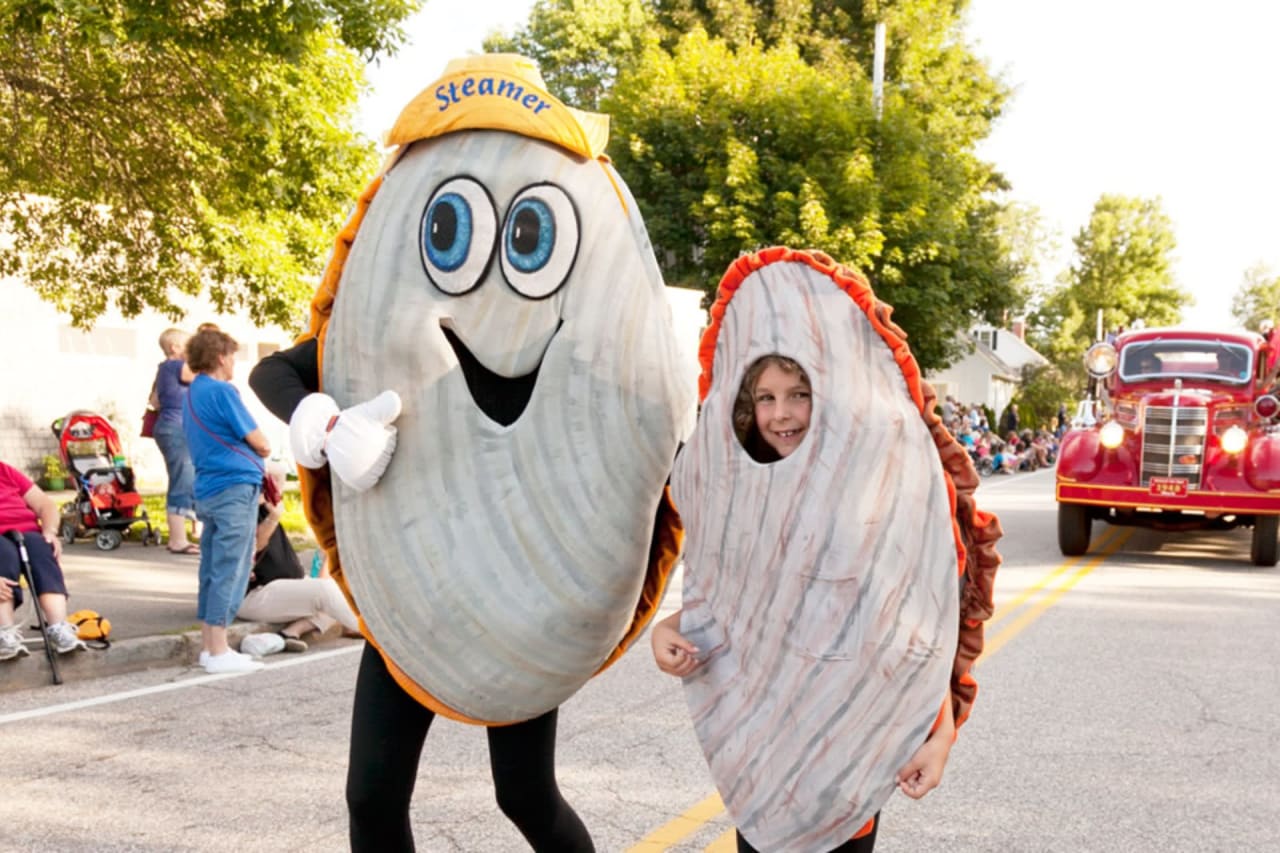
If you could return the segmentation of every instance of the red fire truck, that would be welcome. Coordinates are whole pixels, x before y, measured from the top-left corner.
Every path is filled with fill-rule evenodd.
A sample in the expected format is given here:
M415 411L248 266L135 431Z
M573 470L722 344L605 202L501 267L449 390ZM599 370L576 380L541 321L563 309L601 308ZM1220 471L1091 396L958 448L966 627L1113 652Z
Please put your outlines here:
M1277 561L1277 534L1280 523L1280 408L1270 350L1261 336L1250 332L1216 333L1167 328L1135 331L1119 335L1113 343L1095 343L1084 359L1097 391L1080 407L1072 428L1062 438L1056 472L1059 546L1065 556L1081 555L1088 549L1094 520L1168 530L1252 527L1251 559L1255 565L1274 566Z

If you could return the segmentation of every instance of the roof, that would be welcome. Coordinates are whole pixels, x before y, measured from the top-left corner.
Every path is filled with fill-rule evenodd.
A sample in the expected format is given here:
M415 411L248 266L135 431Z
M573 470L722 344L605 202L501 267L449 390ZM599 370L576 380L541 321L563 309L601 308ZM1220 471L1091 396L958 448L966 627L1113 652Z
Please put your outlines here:
M1263 339L1259 333L1241 329L1228 331L1199 329L1180 326L1135 330L1122 333L1116 337L1116 346L1121 347L1129 343L1156 340L1183 340L1216 341L1236 343L1255 348L1262 343Z

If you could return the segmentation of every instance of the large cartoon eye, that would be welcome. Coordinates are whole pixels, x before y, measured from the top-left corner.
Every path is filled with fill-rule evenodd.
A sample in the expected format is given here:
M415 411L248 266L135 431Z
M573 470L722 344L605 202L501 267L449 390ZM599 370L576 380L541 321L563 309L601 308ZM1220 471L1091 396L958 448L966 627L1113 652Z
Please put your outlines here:
M563 190L551 184L538 184L526 188L515 198L507 213L503 230L501 264L504 275L514 290L530 299L543 299L555 293L565 282L576 258L579 240L579 223L574 205Z
M496 240L497 218L495 207L486 189L471 178L459 177L448 181L438 187L428 203L422 219L420 241L421 258L428 276L436 287L446 294L461 295L471 291L482 282L490 265Z

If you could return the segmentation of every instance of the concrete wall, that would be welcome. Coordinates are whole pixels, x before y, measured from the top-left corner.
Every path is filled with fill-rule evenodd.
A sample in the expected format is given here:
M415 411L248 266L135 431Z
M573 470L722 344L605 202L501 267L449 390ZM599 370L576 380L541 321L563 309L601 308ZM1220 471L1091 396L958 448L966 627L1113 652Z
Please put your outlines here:
M90 409L106 417L120 434L141 488L163 488L166 480L162 457L152 440L139 438L140 422L158 363L164 358L157 342L161 332L173 325L191 332L202 322L215 322L241 344L234 381L250 410L269 437L278 457L292 465L287 444L287 428L261 406L247 385L247 375L260 356L291 343L292 335L281 328L256 328L247 318L219 314L206 302L192 302L186 316L178 323L151 312L126 320L115 312L102 316L89 333L72 328L64 316L15 279L0 279L0 363L6 366L0 373L0 458L36 478L43 472L42 456L57 453L57 443L50 428L51 421L76 409Z
M42 456L57 453L57 443L50 428L51 421L76 409L90 409L106 417L120 434L130 463L134 468L141 489L163 489L166 480L163 460L153 441L139 437L140 422L158 363L164 358L157 342L162 331L173 326L192 332L199 323L215 322L241 344L234 380L246 404L271 441L274 457L292 467L286 426L263 408L247 384L248 373L260 358L291 343L295 335L281 328L257 328L245 317L217 314L208 302L193 302L182 321L175 322L151 312L127 320L114 312L101 317L90 333L72 329L65 317L15 279L0 280L0 371L0 458L38 479L43 470ZM706 321L701 291L668 288L672 317L682 354L688 363L690 385L696 387L698 342ZM692 432L693 412L686 427Z

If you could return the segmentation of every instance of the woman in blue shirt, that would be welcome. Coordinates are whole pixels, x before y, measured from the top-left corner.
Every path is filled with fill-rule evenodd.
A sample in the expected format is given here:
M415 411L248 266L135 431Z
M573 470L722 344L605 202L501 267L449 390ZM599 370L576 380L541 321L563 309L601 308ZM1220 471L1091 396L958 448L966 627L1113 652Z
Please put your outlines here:
M188 541L187 521L196 522L193 491L194 471L182 425L182 412L188 386L194 376L185 363L184 351L188 336L181 329L171 328L161 334L159 344L166 358L158 366L150 400L151 406L158 412L153 436L163 456L168 476L166 510L169 532L168 548L172 553L199 554L198 547Z
M195 468L194 493L196 509L204 525L199 571L198 616L202 624L201 663L209 673L243 672L261 668L263 664L228 648L226 626L234 618L244 596L252 564L259 498L264 472L264 458L270 454L270 445L231 383L238 345L228 334L214 328L197 332L186 344L186 361L195 376L189 387L183 413L183 428Z

